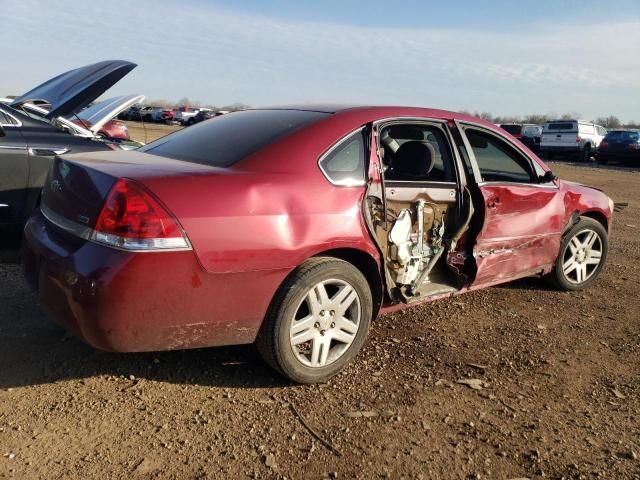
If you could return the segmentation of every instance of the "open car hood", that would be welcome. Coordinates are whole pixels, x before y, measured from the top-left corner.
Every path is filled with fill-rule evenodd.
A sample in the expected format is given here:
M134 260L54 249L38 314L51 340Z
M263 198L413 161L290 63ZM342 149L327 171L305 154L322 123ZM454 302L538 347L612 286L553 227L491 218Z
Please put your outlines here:
M97 103L83 110L76 115L85 125L91 131L96 135L106 123L131 106L143 102L146 96L133 94L122 96L114 97Z
M134 68L137 64L121 60L108 60L71 70L52 78L12 101L11 106L16 107L22 104L39 100L47 101L51 106L46 118L50 119L62 116L68 116L80 110L100 96Z

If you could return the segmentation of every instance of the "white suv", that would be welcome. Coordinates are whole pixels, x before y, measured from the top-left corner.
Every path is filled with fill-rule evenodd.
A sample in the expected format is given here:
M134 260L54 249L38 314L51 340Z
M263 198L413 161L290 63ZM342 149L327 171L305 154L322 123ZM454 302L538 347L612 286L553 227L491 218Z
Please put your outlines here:
M605 128L592 122L577 120L557 120L544 123L540 145L540 151L546 158L550 159L555 154L577 156L583 161L590 161L591 157L596 153L597 148L607 132Z

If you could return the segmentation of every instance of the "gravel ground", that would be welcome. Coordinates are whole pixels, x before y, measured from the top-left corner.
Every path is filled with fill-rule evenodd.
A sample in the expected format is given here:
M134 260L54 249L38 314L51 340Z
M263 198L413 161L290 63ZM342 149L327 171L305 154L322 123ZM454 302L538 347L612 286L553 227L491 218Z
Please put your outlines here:
M552 166L560 176L598 186L619 202L630 204L615 216L609 262L598 282L586 292L570 293L555 292L537 279L528 279L391 314L376 320L361 354L345 372L325 385L294 387L264 367L251 346L145 354L113 354L93 350L51 323L22 279L15 249L0 250L0 478L50 479L161 478L472 478L495 479L530 478L640 478L640 175L637 171L556 164Z

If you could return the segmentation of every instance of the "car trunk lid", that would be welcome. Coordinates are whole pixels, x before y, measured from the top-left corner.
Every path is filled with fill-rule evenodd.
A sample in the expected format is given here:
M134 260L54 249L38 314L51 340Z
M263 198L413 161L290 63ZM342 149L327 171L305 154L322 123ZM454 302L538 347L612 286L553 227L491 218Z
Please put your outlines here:
M41 207L43 214L53 223L72 234L87 239L96 223L106 199L115 183L121 178L131 179L142 183L155 178L182 177L189 174L222 173L226 169L191 163L143 153L138 151L109 151L56 157L54 161L43 189Z
M96 135L106 123L131 106L143 102L146 96L133 94L111 98L95 104L81 111L76 116L86 127Z
M26 103L41 100L48 102L51 106L46 118L51 119L61 116L67 116L79 111L96 99L138 65L134 63L121 60L108 60L71 70L48 80L12 101L11 106L16 107Z

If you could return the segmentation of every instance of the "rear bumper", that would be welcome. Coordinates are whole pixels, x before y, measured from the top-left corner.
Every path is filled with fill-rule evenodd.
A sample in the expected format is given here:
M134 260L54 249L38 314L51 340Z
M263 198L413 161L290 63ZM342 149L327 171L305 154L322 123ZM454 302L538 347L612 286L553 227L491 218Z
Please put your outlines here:
M94 347L104 350L126 352L164 350L249 343L254 341L271 298L287 272L276 271L212 274L202 270L193 251L140 253L125 252L91 242L75 243L64 238L38 211L25 226L25 246L23 250L23 265L28 282L38 291L41 302L57 322Z
M597 158L609 161L618 161L627 162L640 163L640 150L635 151L623 152L613 152L601 151L599 150L597 154Z
M539 151L543 153L562 154L567 155L571 155L580 153L580 148L578 145L574 146L557 146L539 145Z

